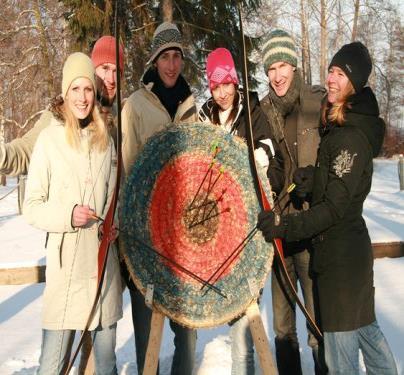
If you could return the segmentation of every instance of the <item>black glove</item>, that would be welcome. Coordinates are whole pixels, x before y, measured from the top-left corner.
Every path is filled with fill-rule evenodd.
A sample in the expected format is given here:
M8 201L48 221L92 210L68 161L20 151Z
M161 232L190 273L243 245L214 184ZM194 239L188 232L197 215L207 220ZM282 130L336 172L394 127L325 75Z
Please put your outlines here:
M257 227L262 233L264 237L267 242L271 242L275 238L284 238L286 233L287 227L287 220L283 217L277 214L272 211L262 211L258 216L258 222Z
M311 165L303 168L297 168L293 175L293 181L296 185L295 192L298 197L302 199L306 198L306 196L312 193L314 182L314 177L315 167Z

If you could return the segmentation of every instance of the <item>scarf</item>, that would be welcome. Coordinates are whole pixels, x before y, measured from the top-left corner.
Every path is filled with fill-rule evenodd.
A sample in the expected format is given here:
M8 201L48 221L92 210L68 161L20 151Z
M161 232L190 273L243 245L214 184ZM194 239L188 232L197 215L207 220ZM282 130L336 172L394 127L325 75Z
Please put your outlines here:
M280 97L276 94L271 85L269 85L269 91L268 93L269 101L271 104L270 109L268 113L270 120L273 125L274 131L276 132L275 137L278 140L283 138L283 130L285 123L285 119L293 110L296 104L298 103L302 84L301 73L299 67L294 74L294 77L289 88L287 92L284 96Z
M151 82L154 82L151 90L159 99L162 104L168 112L173 121L177 110L180 103L181 103L191 95L191 91L189 86L181 74L179 76L174 86L170 88L165 87L157 71L154 67L150 67L146 72L143 78L143 83L146 85Z

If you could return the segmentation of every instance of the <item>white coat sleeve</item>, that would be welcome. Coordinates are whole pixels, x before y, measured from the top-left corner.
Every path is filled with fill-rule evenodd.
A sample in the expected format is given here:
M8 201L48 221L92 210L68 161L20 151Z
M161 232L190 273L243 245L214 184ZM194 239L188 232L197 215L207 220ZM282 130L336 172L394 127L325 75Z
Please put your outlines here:
M35 145L32 155L29 169L24 203L23 208L23 214L29 224L48 232L72 232L76 231L71 222L73 209L77 202L73 202L68 196L62 201L50 198L51 168L51 156L49 152L50 147L46 147L48 135L41 132Z
M140 145L137 132L137 128L139 125L139 117L136 111L132 102L133 98L129 98L125 104L122 111L122 153L123 167L124 177L128 176L139 151Z

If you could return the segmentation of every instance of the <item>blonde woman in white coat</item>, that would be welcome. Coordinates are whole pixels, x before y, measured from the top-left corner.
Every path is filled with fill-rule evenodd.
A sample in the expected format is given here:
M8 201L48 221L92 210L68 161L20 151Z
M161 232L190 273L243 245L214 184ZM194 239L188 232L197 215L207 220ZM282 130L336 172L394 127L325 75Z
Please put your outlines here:
M62 95L53 103L51 124L41 132L35 145L29 169L24 210L24 215L30 224L48 232L46 247L47 256L46 285L43 298L42 326L43 330L39 374L63 374L70 358L75 331L84 329L96 293L97 281L97 258L99 242L98 236L100 222L96 217L105 217L111 200L116 178L116 156L112 140L95 104L95 85L93 64L87 56L81 53L74 53L68 57L63 68ZM116 340L116 323L122 316L122 290L116 249L112 247L109 253L101 295L98 306L90 325L94 348L96 374L116 374L115 344Z

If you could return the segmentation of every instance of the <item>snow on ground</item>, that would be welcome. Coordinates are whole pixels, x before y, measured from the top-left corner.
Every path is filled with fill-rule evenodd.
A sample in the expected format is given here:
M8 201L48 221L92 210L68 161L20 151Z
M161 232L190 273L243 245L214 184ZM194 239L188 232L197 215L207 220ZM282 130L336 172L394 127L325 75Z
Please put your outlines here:
M15 286L9 285L0 285L0 375L23 375L34 374L37 367L40 350L41 333L40 320L42 295L44 284ZM365 205L364 211L373 242L404 241L404 192L398 191L397 161L380 159L375 161L375 171L372 190ZM376 310L379 323L393 351L400 374L404 375L404 323L402 311L404 304L404 258L387 259L375 259ZM0 269L21 266L30 266L36 264L44 264L45 258L43 247L45 235L29 226L17 212L17 201L15 192L3 200L0 200ZM218 328L198 331L196 375L219 375L229 374L231 365L230 344L227 325ZM117 352L119 374L137 374L129 294L125 291L124 300L124 318L118 323ZM172 334L166 320L160 354L160 371L162 375L169 374L173 351ZM311 353L306 344L305 322L299 312L298 319L298 332L300 340L303 371L305 375L313 373ZM264 325L268 333L272 351L273 347L272 315L269 281L264 291L261 311ZM10 179L8 187L0 187L0 198L13 187L15 181Z

